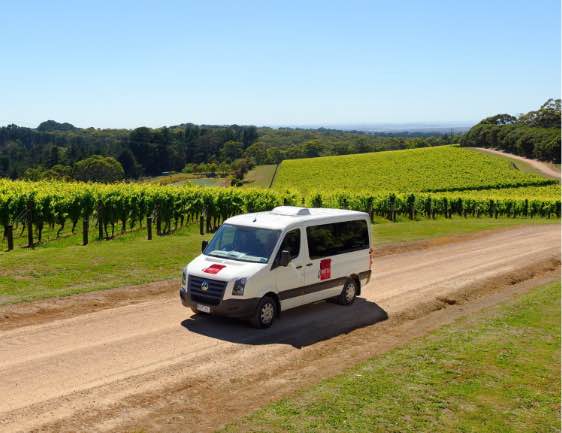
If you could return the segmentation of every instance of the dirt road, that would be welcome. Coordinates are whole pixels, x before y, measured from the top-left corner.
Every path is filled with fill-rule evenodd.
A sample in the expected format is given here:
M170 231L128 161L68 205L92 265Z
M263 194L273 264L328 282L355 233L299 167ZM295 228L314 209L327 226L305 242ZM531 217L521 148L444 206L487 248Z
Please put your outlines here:
M531 159L516 155L493 149L483 148L477 148L478 150L499 155L524 162L531 166L543 174L547 176L560 179L561 178L561 174L560 170L557 170L551 166L543 162L537 160Z
M278 395L294 390L314 379L333 374L398 339L394 325L447 307L462 298L469 299L479 291L493 290L492 284L510 284L556 268L560 259L560 227L555 225L521 227L476 239L419 251L381 257L375 263L375 278L363 291L362 299L350 307L321 303L287 312L273 328L264 331L254 330L236 321L196 316L181 306L175 292L168 297L0 332L0 432L37 431L132 431L140 426L150 431L208 431ZM407 331L410 337L418 334L424 326L418 324Z

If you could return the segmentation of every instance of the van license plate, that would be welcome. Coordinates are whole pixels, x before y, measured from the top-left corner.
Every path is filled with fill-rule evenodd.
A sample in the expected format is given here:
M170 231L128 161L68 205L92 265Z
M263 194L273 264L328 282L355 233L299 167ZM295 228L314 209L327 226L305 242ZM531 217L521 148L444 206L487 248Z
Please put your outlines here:
M202 312L209 313L210 313L210 307L206 305L197 304L197 310Z

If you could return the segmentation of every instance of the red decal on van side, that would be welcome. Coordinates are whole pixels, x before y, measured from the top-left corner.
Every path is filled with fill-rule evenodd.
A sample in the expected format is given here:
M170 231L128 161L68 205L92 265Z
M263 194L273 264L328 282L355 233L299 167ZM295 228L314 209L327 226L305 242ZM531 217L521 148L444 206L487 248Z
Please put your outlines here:
M216 274L221 270L227 266L219 264L218 264L214 264L210 266L204 269L203 268L203 272L211 274Z
M320 280L324 280L332 278L331 277L331 259L322 259L320 262Z

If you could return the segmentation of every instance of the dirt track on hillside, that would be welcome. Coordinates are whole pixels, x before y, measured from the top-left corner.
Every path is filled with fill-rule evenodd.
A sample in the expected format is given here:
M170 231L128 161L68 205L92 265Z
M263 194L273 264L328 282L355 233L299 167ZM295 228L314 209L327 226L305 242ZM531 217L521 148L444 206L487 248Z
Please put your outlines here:
M536 160L512 154L498 150L494 149L484 148L476 148L478 150L506 157L524 162L531 166L543 174L547 176L560 179L561 177L561 171L556 169L541 161Z
M375 280L363 290L362 298L351 307L321 303L287 312L271 330L257 331L235 321L193 315L179 304L176 294L72 317L0 332L0 432L30 431L131 431L141 427L148 431L210 431L274 398L335 373L367 357L403 343L459 316L503 300L527 289L538 282L555 278L560 264L560 225L522 227L448 245L381 257L375 263Z

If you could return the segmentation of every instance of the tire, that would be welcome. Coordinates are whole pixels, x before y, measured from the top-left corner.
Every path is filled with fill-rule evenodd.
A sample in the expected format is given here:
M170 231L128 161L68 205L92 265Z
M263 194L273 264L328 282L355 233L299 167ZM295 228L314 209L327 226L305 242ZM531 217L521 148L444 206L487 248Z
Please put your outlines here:
M253 327L260 329L269 328L272 324L277 314L277 305L275 301L272 297L268 296L264 296L259 302L256 309L254 315L250 318L250 322Z
M341 293L337 296L335 300L337 304L342 305L349 305L353 304L355 300L357 295L358 289L357 285L354 279L348 278L345 282Z

